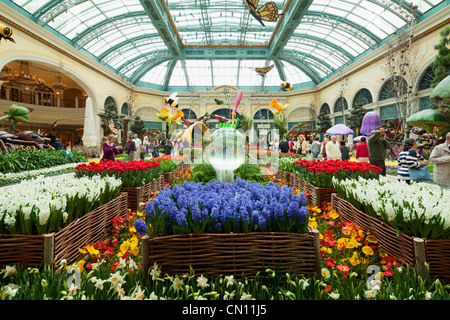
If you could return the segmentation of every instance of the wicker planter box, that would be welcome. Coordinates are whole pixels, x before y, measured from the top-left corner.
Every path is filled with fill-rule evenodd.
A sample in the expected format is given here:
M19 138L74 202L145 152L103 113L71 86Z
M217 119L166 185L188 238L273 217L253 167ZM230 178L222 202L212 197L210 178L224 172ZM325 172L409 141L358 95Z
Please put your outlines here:
M53 262L58 263L63 259L70 261L78 257L79 253L78 249L84 245L90 243L105 240L108 235L114 227L112 219L128 215L127 206L127 193L121 193L118 197L86 214L55 233L42 235L30 235L4 234L0 235L0 265L10 265L17 264L27 267L38 267L42 265L51 265Z
M332 207L338 212L340 220L354 223L364 230L369 231L375 236L383 249L386 253L394 257L401 262L408 263L413 263L415 260L414 243L413 238L402 233L398 233L398 231L380 220L369 215L356 208L349 202L337 196L337 194L333 194Z
M275 176L277 179L281 180L285 180L286 185L290 186L291 180L291 176L292 176L291 172L289 172L278 170Z
M297 175L291 173L290 183L291 187L298 189L301 191L307 190L311 196L311 203L317 206L321 206L323 202L327 203L331 202L331 195L338 191L334 188L322 188L316 187L307 181L298 177Z
M299 274L314 274L319 277L321 276L319 235L318 231L312 230L305 234L267 232L216 234L192 234L174 235L162 237L155 237L143 236L142 241L142 264L145 276L156 261L160 265L164 273L180 274L189 273L191 265L196 274L220 275L233 275L239 278L243 273L250 279L265 268L279 268L282 273L289 272Z
M136 212L139 208L139 203L143 202L146 203L151 196L152 192L158 191L162 189L164 185L164 178L161 174L161 176L147 184L143 186L139 187L122 187L120 191L122 193L128 193L128 208Z
M178 169L176 169L170 172L164 172L162 173L163 179L165 183L169 183L169 185L171 181L176 177L176 173L178 172Z
M356 208L349 202L337 196L337 194L333 194L332 201L332 208L338 212L340 221L348 221L354 223L367 231L370 231L376 238L380 245L386 253L394 257L399 261L404 263L417 265L418 270L422 277L427 276L428 271L424 263L428 263L429 273L432 277L436 276L441 278L450 279L450 240L431 240L414 237L398 231L380 220L367 214Z

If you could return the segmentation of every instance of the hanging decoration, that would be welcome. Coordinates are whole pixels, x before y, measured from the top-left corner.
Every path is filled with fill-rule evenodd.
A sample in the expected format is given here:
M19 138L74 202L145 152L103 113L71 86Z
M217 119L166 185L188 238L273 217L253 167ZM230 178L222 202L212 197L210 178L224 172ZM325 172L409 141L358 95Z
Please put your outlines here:
M281 88L285 91L291 91L293 89L293 85L285 81L281 83Z
M9 27L5 26L1 24L0 25L0 43L3 38L6 41L12 41L10 42L16 43L14 39L11 37L13 33L13 30Z
M275 97L269 104L269 107L271 107L275 109L275 110L271 111L275 114L277 114L283 111L288 108L289 105L287 104L283 106L283 105L278 102L277 101Z
M275 65L270 65L269 67L261 68L256 68L254 69L260 76L265 77L268 72L271 71L274 66Z
M283 14L278 12L278 8L274 2L269 2L265 4L258 9L259 0L242 0L248 9L251 15L258 21L259 21L262 26L265 27L263 21L274 22L278 20L279 16Z
M178 107L178 103L177 92L173 93L169 96L169 97L165 99L165 103L175 109L179 108Z

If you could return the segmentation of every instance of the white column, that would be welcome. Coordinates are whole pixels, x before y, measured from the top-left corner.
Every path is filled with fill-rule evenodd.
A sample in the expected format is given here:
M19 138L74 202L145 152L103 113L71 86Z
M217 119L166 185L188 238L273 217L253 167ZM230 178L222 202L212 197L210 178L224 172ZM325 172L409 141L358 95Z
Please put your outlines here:
M85 115L84 126L83 145L87 147L90 146L97 146L98 144L98 140L96 132L94 114L93 108L92 99L88 97L86 101Z

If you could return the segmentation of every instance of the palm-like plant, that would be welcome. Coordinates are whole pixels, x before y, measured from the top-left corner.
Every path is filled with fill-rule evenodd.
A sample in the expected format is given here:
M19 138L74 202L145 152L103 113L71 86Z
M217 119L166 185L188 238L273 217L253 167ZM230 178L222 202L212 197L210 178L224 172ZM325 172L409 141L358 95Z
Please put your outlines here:
M274 115L274 120L273 125L274 123L274 128L278 130L280 140L285 138L286 135L288 131L288 122L287 118L284 114L284 113L281 112Z

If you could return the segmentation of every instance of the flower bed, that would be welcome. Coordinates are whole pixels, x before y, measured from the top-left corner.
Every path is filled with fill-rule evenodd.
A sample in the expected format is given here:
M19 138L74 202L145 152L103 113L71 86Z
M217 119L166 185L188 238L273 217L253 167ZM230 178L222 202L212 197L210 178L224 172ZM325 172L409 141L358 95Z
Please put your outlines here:
M314 159L315 160L299 160L293 163L293 171L298 177L310 183L314 186L320 188L332 188L333 184L332 180L334 177L338 181L349 178L357 178L361 177L365 179L378 178L379 174L382 170L377 167L365 162L354 162L338 160L324 160L322 161Z
M97 175L104 176L112 176L121 180L124 187L136 187L143 186L161 175L161 169L159 168L160 160L144 161L146 160L127 161L123 162L119 160L115 162L109 160L105 162L101 161L97 163L93 162L86 164L81 164L76 167L76 177L84 177L82 176L92 177Z
M22 182L7 189L0 190L0 233L32 235L50 233L58 230L92 210L116 198L121 186L121 181L113 177L102 177L98 176L73 179L56 179L40 177Z
M0 173L0 186L3 186L18 183L23 180L35 178L39 176L51 176L60 174L73 172L75 171L75 167L82 163L70 163L68 164L60 165L48 168L26 171L15 173Z
M351 181L344 181L339 184L340 197L334 196L334 205L341 213L345 220L357 221L366 229L372 231L384 249L404 262L417 264L423 275L429 274L450 280L450 266L449 211L450 192L418 184L408 185L404 183L393 183L384 178L379 181Z
M15 173L27 171L36 170L72 163L80 163L86 161L86 158L83 154L75 152L67 154L64 150L42 149L27 148L12 151L11 149L8 153L4 152L0 152L0 173Z
M202 233L206 232L221 233L237 232L242 233L259 231L260 232L292 232L299 233L306 232L307 224L307 217L306 196L302 193L298 195L294 194L293 189L286 186L282 187L271 182L264 186L258 183L253 183L236 178L236 183L226 183L215 180L206 184L191 182L186 182L181 185L175 185L172 189L167 187L160 191L156 198L146 204L145 210L150 236L164 236L174 234Z
M95 163L96 162L91 162L88 164L83 164L76 167L76 177L80 177L84 176L91 177L99 175L100 176L112 176L121 180L123 184L120 192L124 192L128 193L128 207L132 210L138 210L140 202L146 202L152 192L159 190L162 188L164 178L161 175L160 160L159 160L144 161L146 160L127 161L123 162L119 160L115 162L111 161Z
M417 237L431 239L450 239L450 191L428 186L418 183L414 183L410 185L403 182L393 181L381 176L379 180L371 179L361 179L333 180L339 196L353 204L358 209L360 209L371 216L381 220L394 228L412 236Z
M78 247L87 241L93 241L106 237L106 232L112 227L111 218L126 214L126 195L117 196L121 185L120 180L110 177L102 177L71 179L62 179L56 180L41 177L33 180L27 180L0 193L0 260L0 265L16 263L26 266L35 266L52 264L55 259L65 259L74 258Z
M266 186L237 178L235 183L229 183L214 181L205 184L193 182L185 182L172 188L166 187L151 201L146 204L145 211L146 220L137 220L134 228L142 235L150 235L143 246L148 246L148 258L144 259L148 267L150 261L156 261L175 273L185 269L194 264L196 269L207 270L209 274L226 271L238 275L243 272L251 273L262 268L263 260L274 267L281 261L282 270L294 269L300 272L315 273L318 266L314 236L308 229L306 199L304 194L295 194L293 189L269 182ZM230 270L224 261L232 262Z
M314 159L315 160L299 160L293 163L293 175L291 178L291 186L303 190L307 190L311 197L312 204L316 205L320 205L325 202L327 203L331 201L331 195L336 192L332 180L334 177L338 181L348 178L355 177L362 177L367 179L372 178L377 178L381 169L367 163L353 162L338 160L324 160L322 161Z

